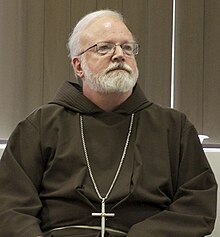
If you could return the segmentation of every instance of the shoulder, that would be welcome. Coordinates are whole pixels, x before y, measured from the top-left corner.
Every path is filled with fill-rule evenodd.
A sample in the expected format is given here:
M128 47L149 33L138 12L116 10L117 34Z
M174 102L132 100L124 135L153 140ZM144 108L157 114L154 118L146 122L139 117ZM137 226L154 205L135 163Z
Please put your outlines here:
M176 120L181 119L186 119L187 116L184 113L172 108L166 107L164 107L160 105L153 103L149 106L149 107L145 109L145 112L150 115L156 117L154 118L167 119L172 119Z
M26 124L28 123L37 128L42 127L42 126L47 124L51 124L56 121L61 119L61 118L65 120L65 117L75 114L75 112L67 109L64 106L56 104L47 104L40 106L35 109L20 122L19 124Z
M187 128L193 127L193 125L188 118L184 113L175 109L167 107L164 107L160 105L153 103L149 107L142 111L142 114L145 114L145 118L148 120L153 121L153 122L161 125L162 126L164 126L172 128L178 128L182 130L189 129Z

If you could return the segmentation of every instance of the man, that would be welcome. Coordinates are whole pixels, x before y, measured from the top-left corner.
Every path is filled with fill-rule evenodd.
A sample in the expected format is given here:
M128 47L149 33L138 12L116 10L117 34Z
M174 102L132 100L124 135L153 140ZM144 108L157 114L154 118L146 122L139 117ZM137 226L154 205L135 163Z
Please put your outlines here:
M138 53L138 44L118 13L106 9L88 14L76 26L69 40L70 55L73 68L82 85L65 82L52 102L36 110L17 126L10 138L1 160L0 172L0 236L4 237L69 236L87 236L170 237L202 237L211 233L214 225L216 210L216 193L217 185L212 171L203 152L196 130L183 114L171 109L163 108L148 101L137 84L138 72L135 57Z

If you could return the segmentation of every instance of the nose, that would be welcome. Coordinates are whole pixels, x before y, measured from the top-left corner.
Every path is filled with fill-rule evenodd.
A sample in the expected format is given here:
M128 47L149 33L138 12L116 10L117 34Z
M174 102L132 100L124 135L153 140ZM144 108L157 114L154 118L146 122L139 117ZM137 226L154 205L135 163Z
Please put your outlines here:
M112 57L112 61L116 62L120 62L125 60L124 53L120 45L116 45L115 48L115 50Z

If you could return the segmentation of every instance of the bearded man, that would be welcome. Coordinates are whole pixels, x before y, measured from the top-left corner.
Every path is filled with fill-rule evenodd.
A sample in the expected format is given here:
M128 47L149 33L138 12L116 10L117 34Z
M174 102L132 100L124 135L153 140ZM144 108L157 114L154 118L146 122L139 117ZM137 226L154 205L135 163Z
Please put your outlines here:
M135 57L138 53L139 47L120 14L109 10L101 10L89 14L82 18L73 30L69 40L70 58L75 73L81 83L65 82L52 102L37 109L17 126L10 138L1 160L0 169L0 237L26 237L47 236L62 237L66 236L111 237L121 236L134 237L202 237L211 233L213 229L216 215L216 192L217 186L214 175L206 159L195 128L182 113L167 108L163 108L147 100L137 82L138 70Z

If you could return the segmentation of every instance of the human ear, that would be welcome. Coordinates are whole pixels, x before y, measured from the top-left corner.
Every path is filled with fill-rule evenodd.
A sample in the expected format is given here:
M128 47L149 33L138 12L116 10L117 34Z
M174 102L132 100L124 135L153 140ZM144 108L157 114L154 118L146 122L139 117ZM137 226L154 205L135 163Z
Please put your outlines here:
M73 69L75 73L78 77L83 78L84 76L84 72L81 66L81 61L79 57L74 57L76 58L73 58L71 62Z

